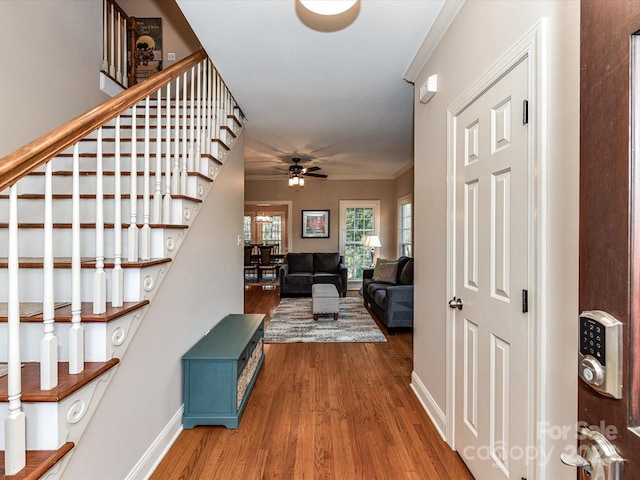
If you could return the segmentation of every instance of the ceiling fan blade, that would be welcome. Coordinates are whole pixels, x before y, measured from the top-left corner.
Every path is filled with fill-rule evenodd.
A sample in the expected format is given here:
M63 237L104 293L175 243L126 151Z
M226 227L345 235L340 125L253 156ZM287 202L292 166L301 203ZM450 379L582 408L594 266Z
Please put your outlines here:
M307 177L308 177L327 178L328 176L329 175L323 174L309 173L305 173L304 176Z
M306 173L316 171L321 169L321 167L316 166L313 166L306 168Z

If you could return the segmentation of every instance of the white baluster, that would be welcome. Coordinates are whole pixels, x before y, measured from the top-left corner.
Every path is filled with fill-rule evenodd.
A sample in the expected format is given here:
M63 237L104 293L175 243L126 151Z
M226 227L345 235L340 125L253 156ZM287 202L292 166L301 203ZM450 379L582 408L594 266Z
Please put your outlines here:
M82 372L84 368L84 329L81 323L81 267L80 244L80 199L79 176L79 148L77 142L73 148L72 204L72 270L71 274L72 278L72 286L71 327L69 331L69 374L75 374Z
M190 113L189 136L189 145L188 162L186 170L190 172L194 170L195 156L195 130L196 126L195 121L195 113L196 109L195 104L195 86L196 82L195 73L195 67L191 67L190 101ZM182 193L186 195L186 187Z
M54 331L54 280L53 237L53 225L52 175L52 162L48 162L45 167L45 189L44 222L43 267L44 282L43 291L43 325L44 335L40 343L40 390L50 390L58 384L58 358L57 351L58 341Z
M126 18L122 18L121 37L121 45L120 50L121 64L120 68L122 72L122 83L125 88L129 86L128 83L128 70L127 59L128 55L127 46L127 22L128 22Z
M207 154L211 151L211 146L210 142L209 129L210 125L209 120L211 116L211 63L206 59L204 78L205 78L204 99L204 111L203 118L204 122L202 136L201 147L202 153ZM200 166L199 171L208 175L208 172Z
M10 188L9 211L8 293L8 399L8 415L4 420L5 436L5 475L14 475L24 468L26 461L26 423L21 401L21 385L20 322L18 280L19 276L18 235L17 204L17 188L15 184Z
M179 75L176 79L176 88L175 111L175 122L174 127L175 131L174 150L174 160L171 180L171 192L175 195L179 193L180 163L180 78Z
M165 156L165 193L163 199L163 205L162 210L163 216L161 222L165 224L171 224L171 181L172 177L171 172L171 96L171 82L167 83L166 96L166 102L167 106L166 113L166 133Z
M218 138L218 129L219 125L218 123L218 119L220 115L220 75L216 69L216 77L215 81L216 85L216 94L214 99L215 103L214 108L215 109L213 121L213 130L211 133L211 139ZM219 152L215 152L217 157Z
M108 1L104 0L103 3L103 16L104 20L103 25L103 54L102 69L104 72L108 72L108 25L109 11L110 5Z
M123 305L124 288L123 283L122 254L122 211L121 178L121 133L120 129L121 117L117 116L115 120L115 148L114 183L114 201L115 205L114 216L114 267L112 273L112 306L119 307Z
M103 180L103 158L102 127L97 130L96 159L96 221L95 230L96 252L96 268L93 279L93 314L100 314L106 312L106 274L104 268L104 203Z
M121 14L118 10L117 15L116 32L114 32L116 36L116 61L116 80L122 84L122 68L121 70L122 62L122 23L123 19Z
M224 82L223 84L222 79L218 74L218 80L219 84L218 89L218 114L216 117L216 130L215 134L216 138L220 138L220 127L222 127L224 116Z
M145 100L145 112L144 135L144 161L143 184L143 225L140 237L140 255L141 259L146 260L150 259L150 228L149 224L150 218L150 98L148 95Z
M157 224L161 223L162 219L161 211L162 205L162 192L161 188L162 176L162 133L161 129L162 117L162 108L161 110L162 100L161 93L162 89L160 88L157 92L157 105L158 103L156 114L156 159L154 199L153 222Z
M202 112L201 103L203 98L202 89L202 61L197 66L197 77L196 100L196 119L195 134L194 157L191 171L199 171L201 152L202 119L201 118Z
M128 229L128 262L134 262L138 261L139 255L139 230L137 224L137 137L136 133L137 129L137 110L136 105L132 105L132 112L131 141L130 188L130 225Z
M112 6L110 10L109 23L110 27L109 38L109 46L110 50L109 55L109 73L112 78L115 78L115 47L114 45L115 41L114 37L115 31L115 8Z
M188 120L187 87L187 71L183 75L183 118L181 127L183 132L182 149L182 164L180 179L180 189L179 193L183 195L186 193L187 175L188 142Z

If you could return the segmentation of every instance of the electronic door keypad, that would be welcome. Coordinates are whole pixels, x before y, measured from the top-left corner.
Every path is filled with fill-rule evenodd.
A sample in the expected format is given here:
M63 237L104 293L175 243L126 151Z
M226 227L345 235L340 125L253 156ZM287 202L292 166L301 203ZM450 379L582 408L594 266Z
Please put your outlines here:
M622 398L622 323L606 312L596 310L594 311L586 311L580 314L579 325L580 341L578 359L578 372L581 379L601 394L618 399Z

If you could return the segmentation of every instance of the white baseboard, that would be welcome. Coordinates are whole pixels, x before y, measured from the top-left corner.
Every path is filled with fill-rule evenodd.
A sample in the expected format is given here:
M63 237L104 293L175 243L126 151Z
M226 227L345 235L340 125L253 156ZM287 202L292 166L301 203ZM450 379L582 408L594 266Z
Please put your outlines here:
M443 440L448 443L446 436L446 416L415 372L414 370L411 377L412 379L410 386L425 410Z
M183 431L182 420L184 406L183 404L176 413L134 467L125 478L125 480L133 480L148 479L152 474L182 431Z

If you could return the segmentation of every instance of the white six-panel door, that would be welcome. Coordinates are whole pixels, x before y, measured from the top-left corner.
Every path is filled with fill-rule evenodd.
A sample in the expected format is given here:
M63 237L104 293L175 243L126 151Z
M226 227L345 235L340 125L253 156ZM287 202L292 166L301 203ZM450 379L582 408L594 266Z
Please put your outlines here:
M455 308L455 447L477 479L521 478L526 476L529 404L528 359L528 320L522 304L523 291L528 289L527 125L523 123L523 107L527 92L528 66L525 58L454 117L455 173L456 177L455 294L460 300L462 309Z

